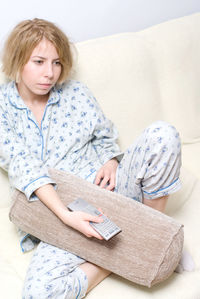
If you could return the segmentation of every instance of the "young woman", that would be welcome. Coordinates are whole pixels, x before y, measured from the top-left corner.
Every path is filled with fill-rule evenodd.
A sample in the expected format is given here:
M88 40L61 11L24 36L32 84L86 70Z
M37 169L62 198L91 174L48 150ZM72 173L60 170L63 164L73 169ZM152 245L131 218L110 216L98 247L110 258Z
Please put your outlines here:
M8 172L11 185L25 193L28 201L40 200L50 209L66 224L81 232L88 237L102 238L89 224L89 221L100 222L100 219L82 212L71 212L64 206L55 190L55 185L48 173L49 167L67 171L75 174L108 190L118 192L163 212L168 195L180 189L179 175L181 163L181 148L179 135L174 127L167 123L159 121L150 125L125 153L121 153L117 143L117 133L115 127L104 115L93 96L86 86L79 82L69 80L69 75L72 65L72 56L69 42L66 36L60 29L50 22L39 19L22 21L13 29L4 47L3 64L3 71L11 81L0 88L0 166ZM23 298L82 298L91 289L107 276L109 272L83 260L79 257L50 245L40 242L34 254L26 276L23 292Z

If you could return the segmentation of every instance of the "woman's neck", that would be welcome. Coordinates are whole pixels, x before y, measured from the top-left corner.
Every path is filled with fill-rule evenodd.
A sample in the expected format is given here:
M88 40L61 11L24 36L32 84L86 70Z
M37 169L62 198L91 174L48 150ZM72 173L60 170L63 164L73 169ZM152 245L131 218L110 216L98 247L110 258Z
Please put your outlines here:
M31 92L30 91L23 88L20 88L20 85L16 84L19 94L22 99L27 107L31 110L35 117L39 126L40 127L41 127L41 123L44 113L46 105L48 101L49 95L49 93L44 95L38 95Z

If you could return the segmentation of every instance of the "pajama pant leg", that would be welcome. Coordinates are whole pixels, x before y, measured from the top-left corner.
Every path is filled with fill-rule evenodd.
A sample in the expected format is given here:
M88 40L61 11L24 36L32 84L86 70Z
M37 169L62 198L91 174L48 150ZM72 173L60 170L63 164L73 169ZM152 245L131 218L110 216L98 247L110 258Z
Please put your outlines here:
M44 299L48 298L57 299L66 299L83 298L87 290L88 285L87 278L85 274L78 266L86 261L77 256L67 251L58 248L49 244L42 242L40 242L33 256L27 272L22 295L22 299Z
M157 122L149 126L126 152L117 169L117 182L115 191L142 203L143 198L151 199L167 195L178 190L180 187L179 175L181 163L181 149L179 135L174 127L164 122ZM86 275L78 266L86 261L66 251L45 243L40 242L30 264L25 280L22 299L44 299L48 298L59 299L63 299L84 298L88 284Z
M140 202L143 202L143 199L152 199L168 195L180 189L181 184L179 178L181 163L181 145L179 135L175 128L166 122L161 121L157 121L145 129L133 144L124 154L124 156L119 165L117 171L117 181L115 191Z

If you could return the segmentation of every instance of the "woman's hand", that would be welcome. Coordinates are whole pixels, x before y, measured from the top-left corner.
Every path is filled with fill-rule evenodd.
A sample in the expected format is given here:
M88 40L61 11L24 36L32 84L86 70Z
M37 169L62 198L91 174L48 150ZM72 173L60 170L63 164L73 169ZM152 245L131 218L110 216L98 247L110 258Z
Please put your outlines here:
M86 236L90 238L90 237L94 237L98 239L103 240L103 239L92 227L89 222L91 221L97 223L99 223L103 221L103 219L99 216L93 216L89 214L79 211L75 211L73 212L67 212L65 217L63 217L67 219L63 219L62 218L63 222L82 233Z
M51 184L47 184L39 188L35 191L35 193L42 202L65 224L68 225L84 234L85 236L90 237L96 237L96 238L101 240L103 239L92 227L89 223L91 221L99 223L103 221L101 217L99 216L93 216L89 214L83 212L73 211L75 212L70 212L60 199L57 193Z
M118 166L118 162L116 158L113 158L103 165L97 173L95 181L95 184L100 186L101 188L105 188L105 186L108 185L106 188L108 190L113 191L115 187L116 181L116 171Z

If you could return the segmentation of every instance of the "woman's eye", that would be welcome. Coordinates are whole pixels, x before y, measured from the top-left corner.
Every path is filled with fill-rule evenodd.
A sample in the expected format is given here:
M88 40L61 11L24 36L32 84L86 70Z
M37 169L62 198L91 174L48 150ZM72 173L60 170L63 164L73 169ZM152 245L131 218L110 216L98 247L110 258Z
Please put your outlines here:
M37 64L42 64L44 62L41 60L35 60L34 62Z

